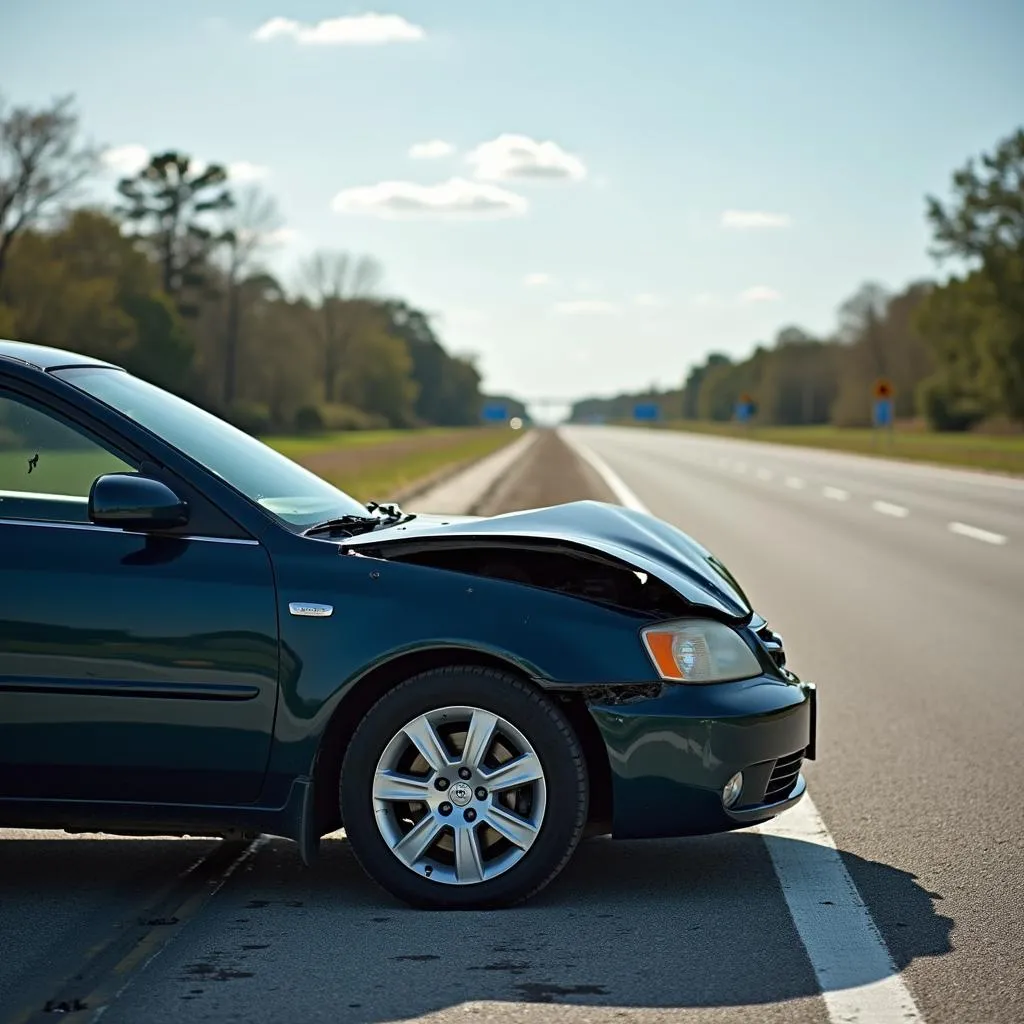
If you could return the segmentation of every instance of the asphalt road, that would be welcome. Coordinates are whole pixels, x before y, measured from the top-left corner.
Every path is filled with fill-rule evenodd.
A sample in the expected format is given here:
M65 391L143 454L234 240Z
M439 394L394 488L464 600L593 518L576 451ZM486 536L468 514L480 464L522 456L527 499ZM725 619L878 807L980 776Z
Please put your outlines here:
M1024 1019L1024 709L1024 481L831 453L659 431L575 427L565 435L597 454L651 511L692 533L733 569L756 607L784 637L793 670L820 685L820 758L808 771L810 793L922 1014L930 1022L1018 1022Z
M559 881L524 908L502 913L424 914L399 905L364 878L341 835L326 839L321 861L304 870L292 845L272 840L240 854L212 842L0 832L0 978L0 1020L87 1020L107 1001L103 1024L175 1024L180 1021L567 1021L832 1022L841 1020L999 1024L1024 1020L1024 827L1024 674L1016 643L1024 600L1024 484L966 474L654 431L572 428L565 436L586 446L650 510L690 531L731 565L760 612L784 635L793 668L820 685L820 759L807 770L813 802L855 888L846 892L822 836L748 831L706 839L629 843L594 840L583 845ZM606 480L547 436L501 482L484 513L587 496L615 500ZM870 991L893 980L855 935L835 934L866 905L873 936L913 998L912 1011L880 1015ZM822 952L835 956L832 980L821 980ZM850 991L865 993L862 1009L850 1013Z

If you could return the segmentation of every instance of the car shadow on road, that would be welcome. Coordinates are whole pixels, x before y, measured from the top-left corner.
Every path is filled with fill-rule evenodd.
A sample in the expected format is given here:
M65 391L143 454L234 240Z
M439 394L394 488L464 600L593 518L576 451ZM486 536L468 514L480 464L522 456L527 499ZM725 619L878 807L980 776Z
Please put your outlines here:
M763 839L753 832L693 840L618 842L600 838L583 844L560 879L526 905L501 912L422 912L398 904L366 879L343 838L325 839L320 861L308 872L301 869L291 846L275 843L255 865L243 894L236 884L230 897L246 931L239 933L239 950L266 941L268 948L240 964L258 987L273 985L273 962L304 960L305 984L311 993L332 993L331 1006L347 1007L343 1020L378 1021L415 1018L471 1002L555 1003L624 1008L740 1007L816 998L821 992L790 916ZM898 902L905 926L896 964L901 970L915 959L949 954L952 920L936 913L932 897L910 873L847 854L848 865L884 877L888 898ZM301 1018L320 1004L292 991L289 1005ZM879 981L869 968L843 972L848 985ZM332 936L329 943L318 942L316 957L303 956L311 934ZM811 873L820 847L801 851ZM260 1003L275 998L269 987L258 994ZM273 914L276 905L292 909Z
M114 1023L141 1010L154 999L200 1010L205 999L239 1014L270 1012L282 1019L313 1019L329 1004L335 1020L369 1022L410 1019L470 1003L556 1004L614 1008L745 1007L814 999L821 993L789 913L763 839L757 833L743 832L702 839L632 842L597 839L582 844L561 878L525 905L500 912L422 912L400 905L366 878L343 837L328 837L313 868L302 868L294 844L273 840L189 925L110 1015ZM33 838L4 844L0 893L6 943L17 944L44 925L47 912L63 919L81 889L117 891L116 879L154 877L162 855L171 869L206 847L207 843ZM908 872L845 853L852 876L873 879L872 891L885 893L887 916L897 907L902 929L892 952L900 970L916 959L949 954L952 920L937 913L932 895ZM303 985L282 984L287 964L302 964ZM845 974L850 985L879 980L867 970ZM803 859L812 873L822 848L809 844ZM81 908L90 919L98 907Z

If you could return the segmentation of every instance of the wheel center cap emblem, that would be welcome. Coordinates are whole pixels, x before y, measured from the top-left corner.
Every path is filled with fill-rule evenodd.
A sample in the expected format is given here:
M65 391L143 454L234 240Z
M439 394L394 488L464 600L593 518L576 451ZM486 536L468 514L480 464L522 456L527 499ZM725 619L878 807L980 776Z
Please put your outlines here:
M472 800L473 794L472 788L464 782L460 781L452 784L448 791L448 795L452 802L461 807L465 806Z

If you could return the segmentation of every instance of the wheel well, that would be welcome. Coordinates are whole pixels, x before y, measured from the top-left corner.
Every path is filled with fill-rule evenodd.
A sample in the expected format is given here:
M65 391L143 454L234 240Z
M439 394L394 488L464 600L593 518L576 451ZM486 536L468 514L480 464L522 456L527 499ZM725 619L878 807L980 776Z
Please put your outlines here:
M424 671L456 665L468 665L495 668L530 682L515 665L499 657L476 651L458 648L440 648L400 656L372 670L359 680L335 710L322 738L314 767L314 794L317 835L324 835L341 827L337 782L347 747L360 721L383 694L400 683ZM549 693L559 704L580 740L586 761L590 783L590 821L603 823L611 818L611 778L607 753L596 724L588 712L581 696L566 692Z

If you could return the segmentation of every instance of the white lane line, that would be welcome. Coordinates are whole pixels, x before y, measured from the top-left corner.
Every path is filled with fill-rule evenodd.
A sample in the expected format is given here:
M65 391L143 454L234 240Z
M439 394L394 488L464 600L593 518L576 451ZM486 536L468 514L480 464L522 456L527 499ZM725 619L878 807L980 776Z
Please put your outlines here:
M848 500L850 496L849 492L843 489L832 486L825 486L822 492L825 497L831 500L842 501Z
M1003 535L955 521L948 524L948 529L953 533L994 545L1001 545L1007 543L1007 538Z
M881 514L887 515L899 518L905 518L909 515L909 511L906 507L883 501L873 501L872 506L873 510Z
M923 1022L923 1018L900 975L870 913L845 866L834 840L808 794L801 802L787 812L757 828L766 844L792 917L821 988L830 1020L847 1024L878 1024Z
M588 448L568 439L562 432L558 431L562 438L578 455L586 461L608 487L618 502L624 506L635 511L647 513L648 509L644 504L611 468L598 456Z
M758 479L767 481L773 479L773 472L767 469L762 468L757 470L757 474Z
M741 473L745 473L747 469L746 463L741 461L734 464L733 468L735 472Z
M896 967L882 937L841 858L833 838L808 794L799 804L772 821L757 827L765 842L789 910L819 984L831 1024L923 1024L924 1019ZM608 464L586 446L560 435L598 474L621 503L630 509L649 513L648 508Z
M786 486L795 489L804 489L805 484L802 478L790 476L786 478L785 482Z

